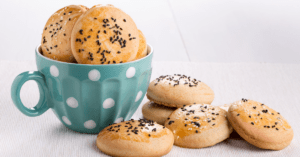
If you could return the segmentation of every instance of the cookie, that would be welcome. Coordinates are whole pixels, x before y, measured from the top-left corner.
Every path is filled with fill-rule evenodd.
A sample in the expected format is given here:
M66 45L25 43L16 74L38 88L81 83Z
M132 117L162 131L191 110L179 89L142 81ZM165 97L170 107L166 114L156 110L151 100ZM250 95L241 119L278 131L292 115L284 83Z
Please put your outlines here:
M134 22L131 17L119 9L111 5L98 5L93 7L86 12L79 18L74 27L72 32L71 39L71 45L73 54L76 59L78 63L85 64L112 64L129 62L133 60L136 56L138 50L139 44L139 33L135 23Z
M155 80L151 82L148 88L147 93L147 98L151 101L155 102L155 103L171 107L175 107L179 108L183 106L183 105L187 105L196 103L203 104L211 104L214 98L214 93L212 89L204 83L193 78L188 77L184 75L177 74L174 75L169 75L161 76Z
M175 141L175 145L182 147L191 148L200 148L212 146L228 138L232 132L232 128L226 118L226 111L216 106L207 105L201 104L196 104L194 105L190 105L185 107L179 108L173 112L165 123L165 127L169 128L173 132Z
M108 126L99 133L97 137L96 144L99 149L106 154L112 156L161 156L165 155L171 151L173 145L174 139L172 132L168 129L163 126L158 124L154 122L141 119L142 120L134 120L126 121Z
M139 33L139 46L137 54L134 60L140 59L146 56L147 56L147 44L146 39L143 33L139 30L138 29Z
M71 5L60 9L53 14L48 20L45 26L43 31L42 36L41 46L43 55L49 58L60 61L67 62L76 62L76 61L72 53L70 39L71 41L71 33L75 23L82 14L88 10L88 8L84 6L80 5Z
M263 149L280 150L288 146L293 138L293 130L289 124L279 112L277 112L264 104L251 100L243 99L234 103L230 107L227 115L228 119L232 126L238 134L248 142L253 145Z
M156 103L149 101L143 105L142 109L142 113L145 119L154 121L158 123L159 124L164 125L164 124L167 119L171 114L171 113L177 109L177 108L166 107L166 106L156 104Z

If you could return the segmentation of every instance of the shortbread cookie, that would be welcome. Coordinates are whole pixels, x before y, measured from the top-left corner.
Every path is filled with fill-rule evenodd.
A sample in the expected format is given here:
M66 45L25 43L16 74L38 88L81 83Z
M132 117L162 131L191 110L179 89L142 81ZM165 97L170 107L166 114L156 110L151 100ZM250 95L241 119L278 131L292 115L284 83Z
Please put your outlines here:
M151 82L148 88L147 93L147 98L151 101L155 102L155 103L171 107L176 107L178 108L184 106L182 105L187 105L196 103L203 104L211 104L214 98L214 93L212 89L204 83L193 78L188 77L184 75L174 74L176 75L169 75L161 76L155 80Z
M193 148L200 148L212 146L228 138L232 132L232 128L226 118L226 111L216 106L197 104L191 105L181 108L179 108L172 113L169 118L165 123L165 126L173 132L175 141L175 145L182 147Z
M171 151L173 145L174 139L172 132L168 129L163 126L158 124L154 122L141 119L142 120L134 120L126 121L108 126L99 133L97 137L96 143L98 148L103 152L108 155L113 156L127 156L125 157L134 156L161 156L165 155Z
M227 116L229 121L237 133L248 142L258 147L263 149L280 150L288 146L293 138L293 130L289 124L280 113L270 108L264 104L251 100L243 99L232 104L231 104Z
M143 115L145 119L150 120L152 120L158 123L159 124L164 125L164 124L167 119L171 114L171 113L177 109L177 108L172 107L168 107L161 105L159 105L153 102L149 101L143 105L142 110Z
M147 56L147 44L146 39L143 33L139 30L138 29L139 33L139 46L137 54L134 60L140 59L146 56Z
M135 59L138 50L139 44L139 33L135 23L134 22L131 17L119 9L111 5L101 6L103 5L97 5L90 9L79 18L74 27L72 32L71 43L72 51L78 63L85 64L112 64L129 62Z
M72 5L62 8L54 13L48 20L44 28L42 35L41 47L42 49L43 55L49 58L60 61L67 62L76 62L71 49L71 33L74 25L78 19L88 8L84 6L78 5Z

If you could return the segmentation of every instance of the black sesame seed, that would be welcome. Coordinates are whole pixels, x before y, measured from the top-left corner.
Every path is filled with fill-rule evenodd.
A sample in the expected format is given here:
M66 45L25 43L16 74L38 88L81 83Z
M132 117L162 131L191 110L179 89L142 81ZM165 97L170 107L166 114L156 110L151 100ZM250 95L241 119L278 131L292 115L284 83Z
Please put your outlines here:
M267 113L269 111L266 109L261 111L264 113Z
M251 122L252 125L255 125L253 124L255 123Z
M169 121L168 125L170 125L175 122L173 121Z
M237 114L238 117L240 114Z
M126 22L126 19L123 19L124 22Z

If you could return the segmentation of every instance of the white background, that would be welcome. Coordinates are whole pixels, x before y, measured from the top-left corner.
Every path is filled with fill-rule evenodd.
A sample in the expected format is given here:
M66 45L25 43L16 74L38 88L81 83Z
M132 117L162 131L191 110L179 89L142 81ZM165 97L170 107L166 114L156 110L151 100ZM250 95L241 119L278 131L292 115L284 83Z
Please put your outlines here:
M55 11L67 5L74 4L80 4L90 7L98 3L106 4L110 3L120 8L131 16L135 21L139 29L143 31L148 41L155 49L154 61L217 62L258 62L281 63L300 63L300 1L282 0L199 0L195 1L173 0L143 1L145 0L129 1L117 1L95 0L86 1L80 0L53 0L49 1L35 0L0 0L0 17L1 21L0 28L0 37L1 60L34 61L34 48L40 43L42 31L47 20Z

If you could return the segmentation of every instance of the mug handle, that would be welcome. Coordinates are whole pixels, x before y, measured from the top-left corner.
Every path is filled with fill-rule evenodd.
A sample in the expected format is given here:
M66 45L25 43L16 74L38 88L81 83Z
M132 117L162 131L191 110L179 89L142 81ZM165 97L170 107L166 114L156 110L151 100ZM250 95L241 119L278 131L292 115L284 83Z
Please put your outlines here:
M50 108L47 105L47 101L46 96L48 89L47 91L47 86L45 82L45 78L43 74L38 71L33 71L35 72L30 71L32 72L24 72L18 75L14 80L12 84L11 91L11 97L16 107L24 114L28 116L33 117L38 116L42 114ZM30 80L34 80L38 85L40 94L40 98L38 103L35 107L31 108L28 108L24 106L20 98L20 92L21 88L25 82L29 81Z

